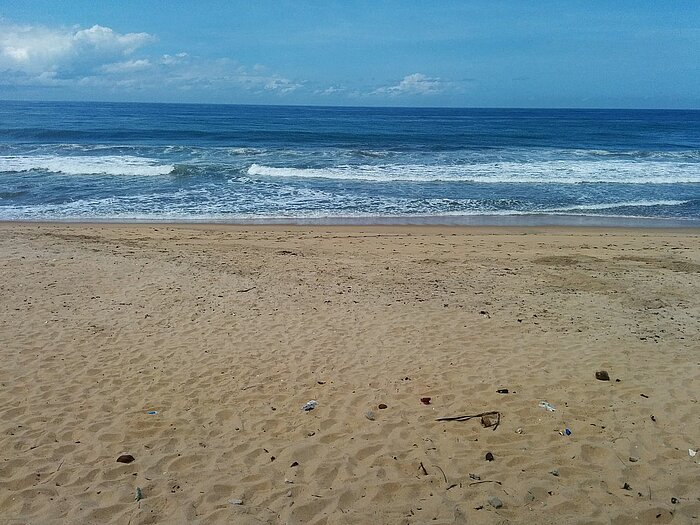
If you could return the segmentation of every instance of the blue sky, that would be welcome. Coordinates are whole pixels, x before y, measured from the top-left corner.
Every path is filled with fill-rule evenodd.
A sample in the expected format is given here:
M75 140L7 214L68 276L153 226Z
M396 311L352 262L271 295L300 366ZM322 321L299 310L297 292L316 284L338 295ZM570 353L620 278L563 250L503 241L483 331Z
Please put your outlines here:
M190 1L122 0L113 2L36 0L0 0L0 99L147 101L214 103L495 107L577 107L700 108L700 1L547 1L353 0L284 1Z

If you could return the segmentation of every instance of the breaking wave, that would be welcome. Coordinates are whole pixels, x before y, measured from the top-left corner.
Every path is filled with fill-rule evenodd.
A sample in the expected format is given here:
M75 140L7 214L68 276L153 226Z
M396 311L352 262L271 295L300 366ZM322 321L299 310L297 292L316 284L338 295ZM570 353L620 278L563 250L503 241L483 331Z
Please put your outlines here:
M158 163L155 159L124 155L92 156L4 156L0 157L0 172L16 172L45 171L73 175L89 175L93 174L112 175L145 176L164 175L170 174L175 169L175 165Z
M248 176L308 178L388 182L395 181L418 182L528 183L552 183L567 184L590 183L657 184L700 183L700 164L691 163L610 161L560 161L554 160L523 163L516 162L479 163L455 165L412 165L408 164L362 165L344 165L320 168L277 167L253 164L247 170Z

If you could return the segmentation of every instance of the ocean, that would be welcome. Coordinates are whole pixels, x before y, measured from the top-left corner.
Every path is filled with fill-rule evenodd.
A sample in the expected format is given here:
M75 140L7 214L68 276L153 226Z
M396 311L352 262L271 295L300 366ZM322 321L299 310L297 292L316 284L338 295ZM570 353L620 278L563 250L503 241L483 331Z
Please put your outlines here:
M411 220L448 223L509 217L516 221L529 217L583 217L669 220L669 224L693 224L700 219L700 111L656 110L477 109L314 107L1 101L0 106L0 220L275 222L322 221L402 222Z

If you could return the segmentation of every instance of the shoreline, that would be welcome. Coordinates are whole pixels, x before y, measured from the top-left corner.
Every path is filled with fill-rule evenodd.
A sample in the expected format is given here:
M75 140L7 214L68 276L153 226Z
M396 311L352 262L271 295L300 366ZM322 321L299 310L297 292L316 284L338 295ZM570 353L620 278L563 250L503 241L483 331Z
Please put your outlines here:
M226 219L219 220L208 218L199 220L193 219L176 220L170 219L80 219L16 220L0 219L0 224L57 224L74 225L97 224L207 226L249 226L253 225L268 226L405 226L422 227L426 226L443 227L497 227L502 228L537 227L607 228L634 229L672 229L686 230L700 229L700 218L694 219L605 216L583 215L561 215L520 214L516 215L480 215L384 216L307 217L298 218L288 217L265 217Z

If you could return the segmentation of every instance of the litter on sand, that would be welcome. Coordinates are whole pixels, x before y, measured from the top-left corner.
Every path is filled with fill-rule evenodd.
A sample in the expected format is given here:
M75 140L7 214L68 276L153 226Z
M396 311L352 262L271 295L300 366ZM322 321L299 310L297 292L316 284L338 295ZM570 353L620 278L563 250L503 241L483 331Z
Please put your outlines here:
M542 401L539 403L539 407L547 410L548 411L553 412L556 410L555 407L548 402L544 401Z
M435 421L467 421L474 418L481 418L482 425L486 428L492 427L492 430L496 430L500 423L501 414L497 411L486 411L478 414L439 418Z
M303 404L302 410L307 412L313 410L317 407L318 403L316 400L309 400L304 406Z

